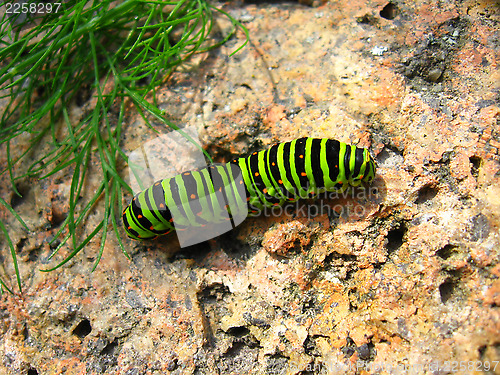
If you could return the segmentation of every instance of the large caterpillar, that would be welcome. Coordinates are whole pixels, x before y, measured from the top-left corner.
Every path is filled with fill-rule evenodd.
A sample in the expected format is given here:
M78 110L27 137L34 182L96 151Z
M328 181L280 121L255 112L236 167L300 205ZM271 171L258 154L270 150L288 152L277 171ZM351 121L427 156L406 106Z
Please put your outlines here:
M151 239L164 234L190 227L201 227L207 224L231 220L233 216L249 213L255 215L265 208L280 205L303 198L309 198L324 192L343 191L350 186L357 186L364 182L370 182L374 180L376 166L367 149L351 146L333 139L307 138L299 139L274 145L266 150L255 152L251 156L235 159L226 164L212 165L158 181L148 188L135 196L130 204L123 212L123 222L128 236L134 239Z

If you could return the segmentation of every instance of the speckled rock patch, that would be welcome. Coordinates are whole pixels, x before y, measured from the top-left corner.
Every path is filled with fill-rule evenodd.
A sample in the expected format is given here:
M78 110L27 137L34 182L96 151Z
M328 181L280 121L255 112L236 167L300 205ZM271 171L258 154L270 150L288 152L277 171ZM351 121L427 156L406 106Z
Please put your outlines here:
M252 42L232 57L228 55L245 39L240 33L220 49L195 57L190 66L176 72L157 94L160 105L174 123L197 126L205 148L219 162L301 136L327 137L369 148L379 164L373 190L321 201L328 210L311 215L303 207L321 203L305 201L278 216L250 218L233 231L205 243L180 251L175 235L144 243L123 239L132 260L126 259L110 234L98 269L90 273L100 244L95 240L64 267L46 274L38 270L54 265L72 251L65 246L53 260L46 260L52 249L48 243L65 217L69 182L63 174L41 184L27 180L22 187L25 198L11 201L33 230L29 235L19 228L14 236L25 293L21 296L3 295L0 300L0 374L394 374L500 374L500 197L499 10L497 2L485 0L435 1L352 0L318 3L313 7L295 3L228 4L226 10L248 27ZM122 144L126 152L154 137L136 113L132 113ZM7 245L2 241L3 273L13 280ZM99 205L82 232L82 237L92 231L99 215ZM1 180L0 193L9 197L9 180ZM221 18L218 30L223 34L232 26ZM89 177L89 189L96 185L97 172Z

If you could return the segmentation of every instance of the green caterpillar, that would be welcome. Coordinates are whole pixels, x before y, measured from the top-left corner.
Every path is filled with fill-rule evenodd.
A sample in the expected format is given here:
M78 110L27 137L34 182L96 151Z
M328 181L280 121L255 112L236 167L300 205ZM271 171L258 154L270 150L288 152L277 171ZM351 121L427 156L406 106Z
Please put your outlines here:
M226 164L212 165L158 181L147 189L137 194L129 205L123 212L123 222L128 236L137 240L151 239L177 230L230 220L237 215L258 214L265 208L280 205L300 199L313 197L320 193L345 190L350 186L357 186L364 182L372 182L375 176L376 166L367 149L351 146L333 139L302 138L274 145L266 150L255 152L249 157L235 159Z

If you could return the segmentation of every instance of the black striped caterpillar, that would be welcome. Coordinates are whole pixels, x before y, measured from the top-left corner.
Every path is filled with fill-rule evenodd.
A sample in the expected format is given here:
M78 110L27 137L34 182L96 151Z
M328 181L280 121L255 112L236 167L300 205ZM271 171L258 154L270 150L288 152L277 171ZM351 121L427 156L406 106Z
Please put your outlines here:
M212 165L158 181L145 190L137 194L123 212L123 222L128 236L137 240L150 239L177 230L230 220L237 216L255 215L267 207L282 205L286 202L293 202L301 198L309 198L324 192L343 191L350 186L357 186L364 182L372 182L375 176L376 166L367 149L351 146L333 139L317 138L302 138L274 145L268 149L256 152L249 156L235 159L225 164Z

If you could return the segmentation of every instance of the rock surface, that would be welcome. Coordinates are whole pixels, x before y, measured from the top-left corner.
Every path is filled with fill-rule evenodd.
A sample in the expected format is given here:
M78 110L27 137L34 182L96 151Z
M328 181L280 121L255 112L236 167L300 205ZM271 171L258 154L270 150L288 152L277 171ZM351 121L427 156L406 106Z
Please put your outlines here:
M329 2L313 7L290 3L232 5L226 9L248 28L252 43L233 56L229 56L245 39L240 33L221 49L196 57L190 70L178 71L158 94L159 103L174 122L198 126L205 147L218 162L302 136L328 137L370 148L380 166L374 188L363 194L324 200L321 205L330 209L312 216L306 208L315 203L304 202L280 216L250 218L230 233L180 253L174 236L142 244L124 238L131 260L126 259L110 234L99 268L90 273L100 245L96 239L64 267L46 274L38 271L62 260L72 250L67 246L47 265L48 241L63 216L70 182L60 177L42 185L26 186L26 197L15 206L35 233L15 235L24 290L22 297L4 293L0 301L0 373L11 374L411 374L500 374L500 201L499 6L494 0L422 1L353 0ZM123 143L126 152L153 136L140 122L140 116L133 115ZM7 247L3 242L2 255L6 275L14 275ZM220 31L225 34L231 25L221 18ZM83 235L93 230L92 216ZM2 192L8 191L9 181L2 181Z

